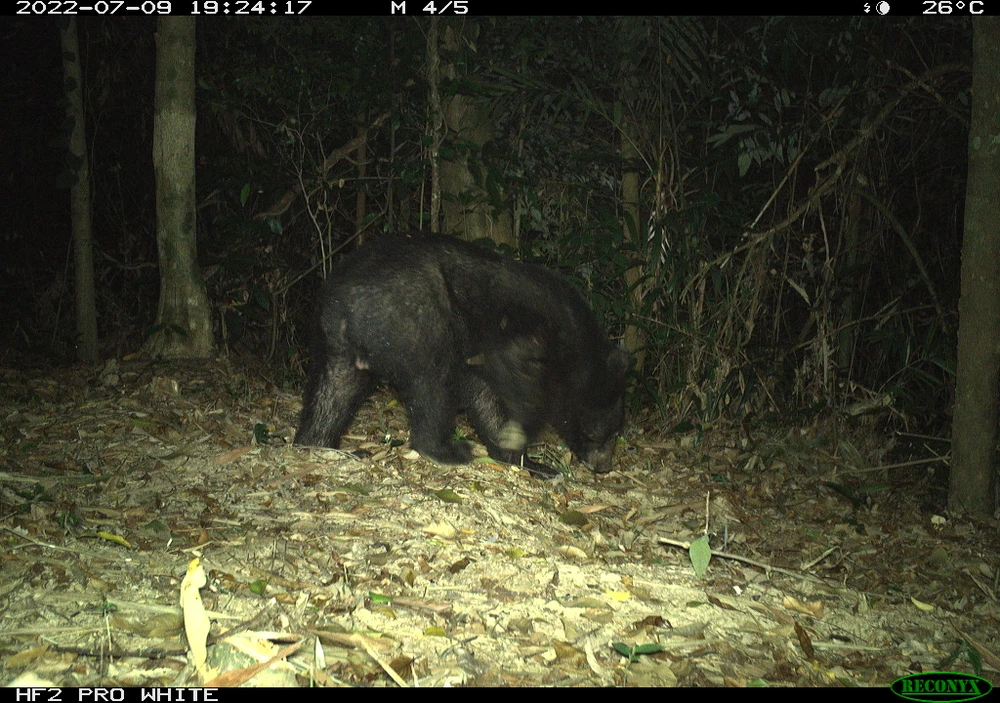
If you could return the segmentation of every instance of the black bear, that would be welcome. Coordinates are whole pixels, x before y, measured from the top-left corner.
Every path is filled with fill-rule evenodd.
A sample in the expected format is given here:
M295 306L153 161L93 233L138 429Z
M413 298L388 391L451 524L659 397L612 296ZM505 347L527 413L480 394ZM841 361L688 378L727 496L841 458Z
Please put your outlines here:
M392 387L407 409L411 425L411 446L424 456L444 464L466 463L472 458L468 444L454 441L455 415L465 410L492 458L528 468L536 476L554 476L555 470L527 459L525 446L545 425L551 423L577 457L598 473L610 472L613 447L623 424L625 379L633 359L625 349L609 341L580 293L554 271L517 261L450 236L415 234L377 238L345 258L332 272L322 294L300 424L295 440L296 444L335 447L359 407L380 380Z

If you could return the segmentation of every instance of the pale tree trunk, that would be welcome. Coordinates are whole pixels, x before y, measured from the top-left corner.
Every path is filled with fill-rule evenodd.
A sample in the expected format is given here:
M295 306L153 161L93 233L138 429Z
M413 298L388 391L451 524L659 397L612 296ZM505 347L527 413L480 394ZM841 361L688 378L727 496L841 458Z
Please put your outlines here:
M195 19L191 17L161 17L158 24L154 115L153 156L156 187L156 229L160 274L160 295L155 329L145 347L152 355L170 358L203 358L212 356L214 352L209 302L197 263L195 181Z
M440 160L441 209L441 232L458 233L463 238L469 240L488 238L499 244L517 245L513 230L513 220L509 212L497 211L484 190L471 171L466 153L456 153L454 158ZM470 145L476 150L480 150L494 137L494 124L472 97L458 93L443 101L441 108L445 134L450 133L455 142ZM461 51L464 44L460 28L471 34L474 25L446 23L440 37L441 45L451 57ZM440 65L439 76L455 80L459 71L453 63Z

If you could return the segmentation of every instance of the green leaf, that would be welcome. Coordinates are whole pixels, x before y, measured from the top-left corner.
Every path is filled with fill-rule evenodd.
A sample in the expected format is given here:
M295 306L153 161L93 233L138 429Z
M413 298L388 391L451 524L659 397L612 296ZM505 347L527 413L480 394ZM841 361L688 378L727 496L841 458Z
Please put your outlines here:
M712 554L707 536L703 536L693 541L689 548L689 557L696 575L700 578L706 573Z
M441 501L446 503L461 504L463 501L462 497L450 489L442 489L434 493Z

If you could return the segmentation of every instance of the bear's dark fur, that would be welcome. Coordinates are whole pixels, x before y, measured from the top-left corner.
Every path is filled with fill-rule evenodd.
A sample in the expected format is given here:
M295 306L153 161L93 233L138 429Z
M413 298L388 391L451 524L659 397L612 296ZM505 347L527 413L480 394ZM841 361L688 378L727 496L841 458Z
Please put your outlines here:
M625 378L632 360L628 351L608 341L582 296L558 274L538 266L523 263L451 237L417 234L377 238L344 259L333 271L322 294L309 374L296 444L335 447L359 407L380 379L393 388L409 412L412 447L424 456L445 464L467 463L472 457L468 444L453 441L456 413L467 412L490 455L500 461L524 466L537 475L553 476L553 469L527 459L525 445L547 424L551 424L578 458L599 473L610 471L614 445L623 423Z

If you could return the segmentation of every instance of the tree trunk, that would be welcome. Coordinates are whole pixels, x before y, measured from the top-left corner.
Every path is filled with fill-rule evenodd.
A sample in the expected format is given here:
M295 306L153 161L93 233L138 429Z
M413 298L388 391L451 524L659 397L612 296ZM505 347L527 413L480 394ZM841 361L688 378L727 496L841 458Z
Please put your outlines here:
M627 166L622 176L623 219L622 228L624 238L632 245L633 259L632 264L625 273L631 310L636 313L642 309L645 296L645 287L643 283L645 264L637 254L642 248L639 243L642 234L639 202L640 198L639 175L630 165L639 156L634 147L634 125L624 116L626 112L622 110L623 117L620 126L623 161ZM623 341L624 346L633 354L635 361L634 369L640 373L644 368L646 339L643 329L636 325L633 320L626 325Z
M995 503L998 402L998 374L1000 370L1000 233L997 226L996 195L1000 190L1000 148L994 136L1000 132L1000 18L982 17L973 22L974 50L971 123L969 137L968 174L961 276L960 322L959 326L956 401L954 413L949 507L985 516L993 512Z
M444 121L439 90L440 76L439 31L439 21L437 16L432 16L427 35L427 67L430 144L428 156L431 172L431 186L429 222L430 232L440 232L440 215L441 195L439 153L445 134Z
M89 164L85 136L85 116L83 106L77 25L75 18L70 17L60 32L67 104L67 119L72 125L68 149L68 167L75 170L75 179L71 187L70 196L74 259L77 348L79 358L86 363L96 363L98 359L98 347L93 260L93 246L90 205L89 176Z
M214 352L209 302L197 263L195 181L195 19L191 17L161 17L158 24L154 119L153 159L156 184L156 228L160 273L160 295L155 329L145 346L151 354L168 358L211 357Z
M450 155L440 160L442 233L456 233L466 240L489 238L497 243L513 246L517 244L513 231L513 220L509 212L498 210L470 167L470 158L479 159L482 147L494 137L494 125L474 98L459 92L442 101L444 137L449 137L454 148L449 150ZM463 49L467 40L474 39L474 25L461 25L447 22L441 35L441 45L446 51L445 56L457 56ZM455 63L441 64L439 75L455 80L459 71ZM462 27L466 34L463 41Z

